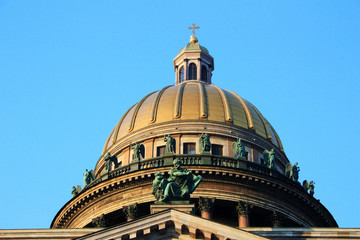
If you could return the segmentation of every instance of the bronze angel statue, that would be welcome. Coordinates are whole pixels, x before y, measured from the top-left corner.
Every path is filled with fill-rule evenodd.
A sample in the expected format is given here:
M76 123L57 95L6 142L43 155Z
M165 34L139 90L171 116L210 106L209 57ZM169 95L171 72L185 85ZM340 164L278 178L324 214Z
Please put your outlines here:
M105 164L106 172L110 172L111 170L112 163L114 163L114 168L116 168L120 165L118 165L118 160L116 156L114 155L112 156L109 151L103 158L105 162Z
M275 163L275 151L273 147L270 151L265 149L263 153L264 159L264 163L268 168L273 169L274 169Z
M309 193L312 197L314 194L315 182L313 181L307 182L309 181L305 180L303 182L303 187L306 192L308 192L309 189Z
M238 138L237 141L233 142L232 145L232 151L234 158L239 159L248 157L245 155L247 155L244 144L242 142L240 138Z
M165 150L165 154L171 154L175 153L175 139L170 136L172 135L164 135L164 142L166 142Z
M207 133L202 133L199 140L199 151L202 153L210 153L211 145L210 139Z
M93 170L87 171L89 170L85 169L85 173L83 174L84 178L83 188L84 186L84 188L88 186L91 182L95 180L95 172Z
M130 142L130 148L133 149L133 159L131 160L136 161L140 161L142 157L143 158L144 158L145 150L145 148L143 144L140 144L136 142L135 143L132 147L132 145Z
M298 181L300 168L299 169L297 161L294 165L293 165L289 162L286 166L285 171L285 175L294 181Z
M78 195L81 191L82 190L80 185L77 185L77 187L73 186L72 189L72 193L71 191L72 197L72 198Z

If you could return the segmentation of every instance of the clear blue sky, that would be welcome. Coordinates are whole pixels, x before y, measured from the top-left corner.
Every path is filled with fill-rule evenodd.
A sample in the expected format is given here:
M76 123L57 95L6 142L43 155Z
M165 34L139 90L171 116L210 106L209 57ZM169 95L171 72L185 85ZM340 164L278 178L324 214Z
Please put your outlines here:
M197 34L200 44L208 48L215 61L213 82L222 88L232 90L255 105L276 129L281 138L287 155L291 162L300 162L300 180L308 179L316 182L315 195L334 216L340 227L360 227L360 177L359 173L360 101L360 1L354 1L108 1L32 1L0 0L0 168L1 172L0 195L0 228L48 228L57 211L70 199L71 186L82 184L84 168L93 169L108 135L126 110L148 93L174 83L173 60L179 50L188 43L191 31L186 28L194 22L201 27Z

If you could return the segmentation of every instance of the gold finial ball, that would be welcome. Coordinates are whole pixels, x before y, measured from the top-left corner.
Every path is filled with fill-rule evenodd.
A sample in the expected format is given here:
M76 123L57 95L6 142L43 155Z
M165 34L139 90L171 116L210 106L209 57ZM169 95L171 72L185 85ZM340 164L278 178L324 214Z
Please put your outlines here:
M190 40L190 44L191 42L193 44L198 42L198 40L195 36L191 36Z

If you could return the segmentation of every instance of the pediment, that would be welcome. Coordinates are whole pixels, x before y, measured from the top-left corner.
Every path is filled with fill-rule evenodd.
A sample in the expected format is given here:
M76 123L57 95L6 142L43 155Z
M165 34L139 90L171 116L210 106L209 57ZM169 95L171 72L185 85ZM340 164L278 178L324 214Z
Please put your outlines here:
M86 240L95 239L117 239L121 240L130 239L140 240L141 239L184 240L196 239L221 240L263 240L268 239L255 234L208 220L200 217L185 213L173 209L169 209L155 214L152 214L120 225L114 226L76 239L82 239Z

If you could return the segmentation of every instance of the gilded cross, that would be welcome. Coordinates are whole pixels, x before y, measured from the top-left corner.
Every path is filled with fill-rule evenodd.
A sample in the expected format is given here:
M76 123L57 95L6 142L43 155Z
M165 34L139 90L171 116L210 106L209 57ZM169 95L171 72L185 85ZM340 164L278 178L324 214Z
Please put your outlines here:
M195 29L199 29L200 27L199 26L195 26L195 22L194 24L193 22L192 27L188 27L188 29L193 29L192 33L193 31L193 37L195 37Z

